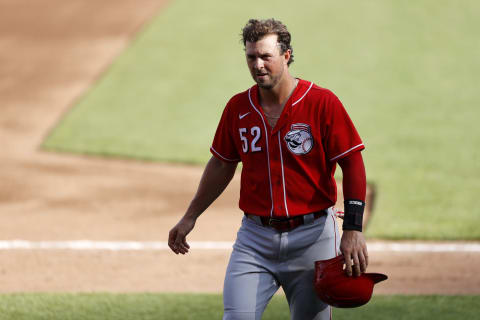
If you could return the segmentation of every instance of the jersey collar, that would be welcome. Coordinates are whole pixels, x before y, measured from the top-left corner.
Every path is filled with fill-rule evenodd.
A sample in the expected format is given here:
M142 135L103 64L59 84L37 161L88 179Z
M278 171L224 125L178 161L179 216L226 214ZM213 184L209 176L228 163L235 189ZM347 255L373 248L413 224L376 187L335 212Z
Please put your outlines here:
M269 130L272 135L274 134L287 124L290 117L292 111L299 102L304 99L307 94L313 86L313 82L306 81L298 78L299 81L294 91L289 98L286 103L279 119L273 129L269 126L262 108L259 102L258 94L259 92L258 85L255 85L250 88L248 92L249 96L250 104L262 118L263 121L269 129Z

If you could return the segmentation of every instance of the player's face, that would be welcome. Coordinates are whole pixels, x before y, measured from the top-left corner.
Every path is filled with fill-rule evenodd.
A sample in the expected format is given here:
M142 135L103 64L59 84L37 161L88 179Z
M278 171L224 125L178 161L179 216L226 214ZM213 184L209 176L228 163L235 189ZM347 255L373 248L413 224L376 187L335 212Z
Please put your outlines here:
M252 77L259 87L266 89L272 89L278 84L282 77L286 68L288 68L287 62L290 56L290 51L288 50L283 54L280 53L280 47L277 41L277 35L268 35L256 42L246 42L245 51L247 63Z

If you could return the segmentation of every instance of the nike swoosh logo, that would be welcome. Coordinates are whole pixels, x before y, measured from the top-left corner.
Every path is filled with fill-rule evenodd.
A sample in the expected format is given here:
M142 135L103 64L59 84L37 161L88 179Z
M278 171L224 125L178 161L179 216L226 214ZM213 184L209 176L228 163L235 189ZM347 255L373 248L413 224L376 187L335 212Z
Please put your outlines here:
M239 114L239 119L241 120L242 119L250 113L251 112L248 112L244 114L243 115Z

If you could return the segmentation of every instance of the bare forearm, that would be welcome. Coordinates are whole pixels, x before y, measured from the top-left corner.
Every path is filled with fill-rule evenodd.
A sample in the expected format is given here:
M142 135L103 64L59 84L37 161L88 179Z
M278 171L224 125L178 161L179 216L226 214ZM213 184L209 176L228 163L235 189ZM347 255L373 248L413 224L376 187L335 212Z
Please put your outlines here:
M201 179L198 189L185 214L185 217L192 218L196 220L226 188L233 177L238 163L226 163L214 157L212 157L207 164Z
M190 247L186 240L186 236L193 230L197 219L214 200L222 193L233 177L237 164L224 162L212 156L206 166L201 179L198 189L185 214L175 226L169 231L168 243L169 247L177 254L185 254L189 252Z

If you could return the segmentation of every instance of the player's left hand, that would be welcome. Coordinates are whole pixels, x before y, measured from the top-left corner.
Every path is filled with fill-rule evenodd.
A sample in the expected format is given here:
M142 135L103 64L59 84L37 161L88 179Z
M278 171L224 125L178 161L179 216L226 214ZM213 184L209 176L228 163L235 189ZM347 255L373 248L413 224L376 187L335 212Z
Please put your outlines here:
M344 230L341 240L340 249L344 257L346 266L345 270L347 275L350 276L354 275L359 276L366 271L368 264L368 253L366 243L362 232L351 230Z

